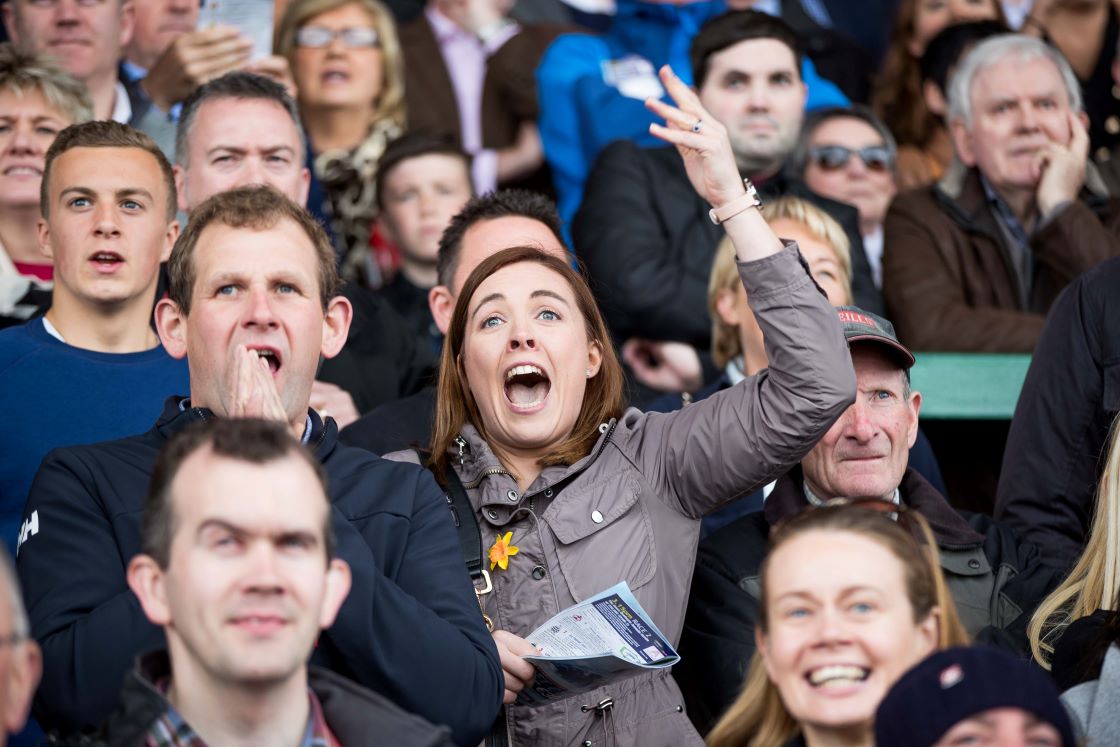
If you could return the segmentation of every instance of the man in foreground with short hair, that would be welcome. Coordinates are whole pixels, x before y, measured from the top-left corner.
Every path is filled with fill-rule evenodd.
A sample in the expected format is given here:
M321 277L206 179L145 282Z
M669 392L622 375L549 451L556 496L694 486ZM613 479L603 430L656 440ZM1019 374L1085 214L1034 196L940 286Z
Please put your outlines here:
M871 500L919 512L929 523L938 547L941 568L966 630L979 642L994 644L1027 655L1026 627L1032 611L1062 577L1042 565L1036 547L1019 541L1013 531L979 514L965 518L907 462L917 435L921 395L910 387L909 370L915 360L911 352L899 342L889 321L855 307L843 306L837 309L851 352L857 383L857 398L794 470L779 478L760 512L748 514L701 540L681 642L682 663L673 669L686 698L689 714L701 732L706 732L738 693L755 649L754 627L759 607L758 570L767 553L771 528L802 511L836 499Z
M109 121L95 121L64 128L47 151L40 192L39 246L45 257L53 260L54 278L51 305L45 316L0 332L0 409L13 425L0 433L0 532L11 551L39 529L38 515L23 513L35 473L45 455L54 448L118 438L146 427L161 411L164 400L187 384L187 366L167 354L151 325L160 262L168 257L179 230L175 212L175 189L169 164L151 139L128 126Z
M367 745L375 733L379 742L396 745L451 745L446 728L437 728L339 675L305 664L321 631L331 626L350 588L351 569L336 553L325 474L316 459L278 423L252 419L207 420L184 430L170 440L159 456L145 503L141 529L142 552L128 564L128 582L150 622L163 628L169 648L143 655L127 680L122 697L123 708L108 724L103 737L110 744L154 743L297 745Z
M567 260L569 256L562 239L560 220L553 203L541 195L523 190L502 190L474 198L455 216L440 238L437 263L438 284L429 290L428 304L434 323L442 336L449 327L459 291L473 270L487 257L503 249L519 246L533 246ZM431 385L410 396L380 405L344 430L340 437L343 442L380 455L410 448L429 448L436 403L436 387Z
M27 514L38 511L40 531L25 542L19 560L36 636L45 650L46 670L35 713L47 727L69 732L103 721L117 704L118 686L138 652L163 646L163 633L145 618L125 582L125 563L140 550L139 513L156 456L168 439L191 423L215 418L262 417L281 422L314 453L331 480L331 519L338 541L338 554L353 570L353 586L333 625L318 639L315 661L366 686L410 711L451 727L457 744L475 745L487 732L499 707L504 682L497 654L474 597L442 492L427 471L385 461L338 443L336 424L308 407L319 358L336 356L347 338L351 304L337 293L338 279L333 250L320 225L302 209L269 187L251 187L224 192L198 206L171 256L169 293L156 308L157 328L170 354L189 359L190 398L171 397L155 426L145 434L117 441L55 451L45 461L28 501Z

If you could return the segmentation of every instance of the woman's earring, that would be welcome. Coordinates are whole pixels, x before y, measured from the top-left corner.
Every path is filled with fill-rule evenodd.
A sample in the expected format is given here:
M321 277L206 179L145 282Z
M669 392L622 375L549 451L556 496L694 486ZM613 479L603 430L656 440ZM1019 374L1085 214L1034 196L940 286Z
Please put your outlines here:
M586 369L586 378L591 378L592 376L592 370L590 367Z

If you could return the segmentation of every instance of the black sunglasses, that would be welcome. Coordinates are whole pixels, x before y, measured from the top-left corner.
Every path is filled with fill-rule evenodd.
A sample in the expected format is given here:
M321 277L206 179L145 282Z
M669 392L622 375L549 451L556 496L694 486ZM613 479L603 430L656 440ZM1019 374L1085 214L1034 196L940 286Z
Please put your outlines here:
M853 149L838 145L825 145L813 147L809 151L809 158L825 171L834 171L844 168L853 154L858 156L868 170L880 173L890 171L893 167L894 160L890 151L885 145L879 146L869 146L858 149Z

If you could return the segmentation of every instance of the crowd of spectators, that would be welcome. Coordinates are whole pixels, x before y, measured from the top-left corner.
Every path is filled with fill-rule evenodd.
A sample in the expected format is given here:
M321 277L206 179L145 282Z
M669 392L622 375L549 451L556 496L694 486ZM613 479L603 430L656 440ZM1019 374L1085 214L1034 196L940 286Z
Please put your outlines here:
M578 745L799 747L986 744L1080 746L1114 742L1120 668L1120 0L353 0L276 0L254 28L206 24L201 0L0 0L0 409L7 417L0 454L0 742L105 745ZM960 449L939 448L910 373L928 352L956 352L962 370L984 353L1031 355L1006 441L981 446L1003 457L993 501L961 489ZM598 674L582 692L564 693L534 663L541 623L623 581L681 661L628 676ZM253 43L263 24L273 48Z

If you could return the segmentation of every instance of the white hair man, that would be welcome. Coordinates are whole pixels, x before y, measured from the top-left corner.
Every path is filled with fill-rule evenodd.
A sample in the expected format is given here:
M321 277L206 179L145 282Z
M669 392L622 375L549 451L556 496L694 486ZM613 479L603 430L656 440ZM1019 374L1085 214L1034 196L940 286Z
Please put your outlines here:
M1047 310L1067 283L1105 258L1120 254L1120 201L1108 198L1103 182L1088 161L1089 140L1078 81L1060 53L1037 39L1011 34L989 38L976 46L962 61L949 86L948 120L959 163L936 185L903 195L892 206L885 221L884 294L902 340L915 349L1012 352L1031 352L1041 331Z

